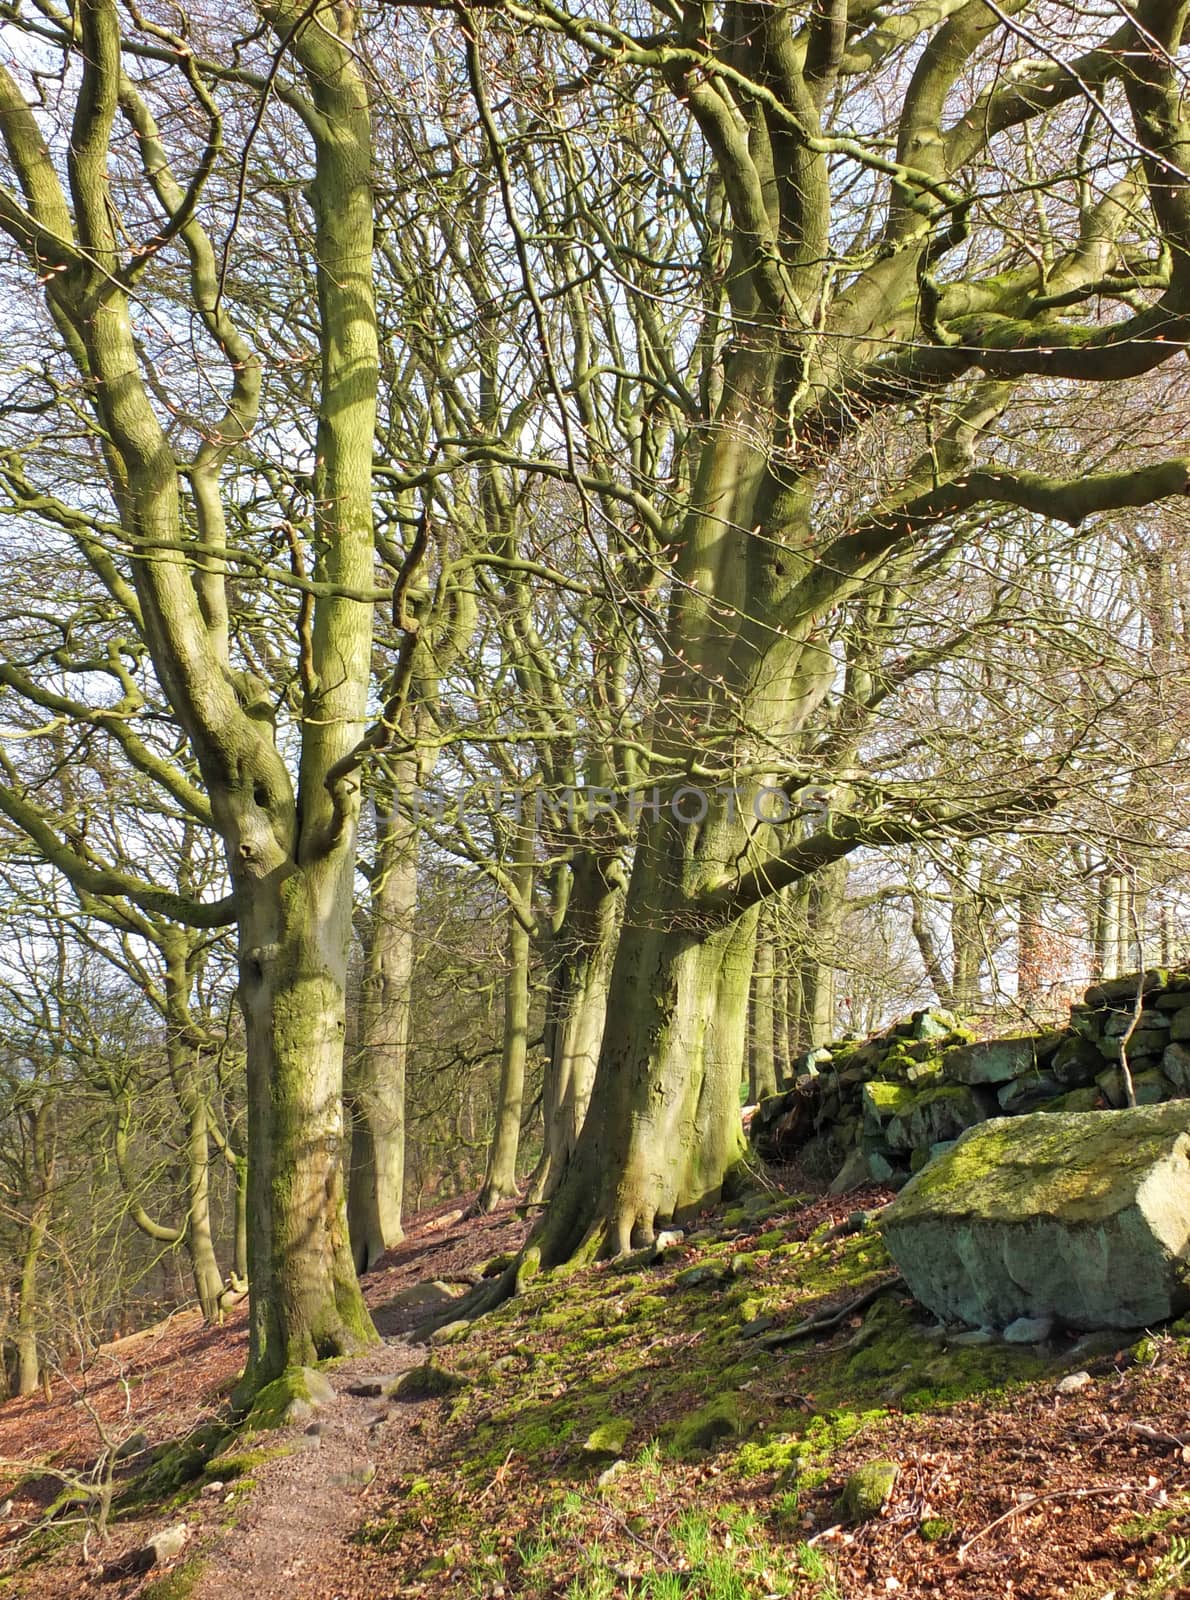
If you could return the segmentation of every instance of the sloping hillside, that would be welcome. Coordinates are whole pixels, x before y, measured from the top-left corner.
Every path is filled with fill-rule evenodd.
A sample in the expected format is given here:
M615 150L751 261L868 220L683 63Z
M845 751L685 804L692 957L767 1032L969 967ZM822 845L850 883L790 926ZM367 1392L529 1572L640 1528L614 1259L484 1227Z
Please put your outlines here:
M180 1482L164 1487L178 1452L156 1462L154 1501L129 1464L107 1543L29 1530L37 1495L18 1497L5 1542L9 1592L27 1595L342 1597L404 1595L648 1600L882 1596L1147 1597L1178 1595L1190 1558L1190 1348L1174 1331L1131 1342L1064 1339L1044 1348L1006 1346L936 1329L900 1290L870 1217L888 1194L874 1190L843 1200L774 1192L719 1212L661 1252L536 1283L524 1297L478 1323L446 1329L427 1350L404 1336L423 1312L410 1288L437 1278L459 1282L519 1239L524 1225L508 1212L479 1225L450 1210L422 1218L369 1282L369 1300L393 1343L328 1371L337 1396L311 1421L235 1439L208 1426L243 1355L242 1318L216 1336L178 1320L117 1350L123 1377L103 1391L150 1444L206 1422ZM94 1427L60 1389L52 1405L26 1401L0 1412L4 1456L55 1452L59 1467L94 1456ZM187 1525L185 1549L153 1571L121 1574L120 1561L164 1526ZM866 1486L877 1515L853 1522L839 1500L855 1473L850 1504ZM833 1311L867 1301L832 1324Z

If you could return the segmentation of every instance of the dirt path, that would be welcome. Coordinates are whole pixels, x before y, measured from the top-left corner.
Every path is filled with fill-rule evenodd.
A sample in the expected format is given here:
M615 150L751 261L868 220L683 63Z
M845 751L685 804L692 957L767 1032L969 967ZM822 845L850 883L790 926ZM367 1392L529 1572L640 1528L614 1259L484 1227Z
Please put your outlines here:
M345 1592L340 1583L349 1564L349 1538L364 1515L371 1484L385 1481L386 1464L398 1459L404 1472L417 1463L423 1444L416 1423L420 1407L347 1392L373 1381L385 1382L425 1360L425 1347L412 1345L402 1336L328 1373L338 1398L320 1411L312 1433L298 1427L268 1436L270 1448L297 1444L299 1450L254 1470L255 1487L232 1526L201 1547L204 1570L193 1600L333 1600Z

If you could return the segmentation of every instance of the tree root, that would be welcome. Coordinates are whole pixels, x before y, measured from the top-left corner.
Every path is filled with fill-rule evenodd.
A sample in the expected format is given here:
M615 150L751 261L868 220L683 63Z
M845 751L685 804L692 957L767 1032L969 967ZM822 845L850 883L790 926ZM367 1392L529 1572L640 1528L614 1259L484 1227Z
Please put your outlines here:
M789 1329L763 1337L760 1342L764 1348L778 1348L808 1338L834 1331L853 1315L866 1308L890 1290L906 1288L904 1280L899 1273L831 1312L802 1322Z

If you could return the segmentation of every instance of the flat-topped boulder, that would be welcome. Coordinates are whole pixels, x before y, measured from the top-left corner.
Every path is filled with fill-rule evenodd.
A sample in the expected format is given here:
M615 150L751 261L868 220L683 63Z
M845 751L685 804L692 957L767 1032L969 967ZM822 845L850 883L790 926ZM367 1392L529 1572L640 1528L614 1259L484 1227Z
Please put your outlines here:
M1131 1109L1085 1113L1048 1112L987 1121L971 1129L909 1182L881 1219L885 1242L914 1296L942 1320L1002 1329L1020 1318L1049 1318L1073 1328L1135 1328L1160 1322L1190 1309L1190 1102L1176 1101Z

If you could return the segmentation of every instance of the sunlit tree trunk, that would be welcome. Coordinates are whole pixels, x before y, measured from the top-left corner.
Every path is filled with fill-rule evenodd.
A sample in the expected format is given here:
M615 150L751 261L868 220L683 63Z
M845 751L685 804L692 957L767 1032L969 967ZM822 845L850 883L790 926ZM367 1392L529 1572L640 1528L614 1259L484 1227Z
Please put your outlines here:
M531 933L517 907L510 907L508 918L508 946L504 993L503 1041L494 1130L485 1178L476 1202L477 1211L486 1213L517 1194L516 1170L520 1139L530 1013ZM517 832L510 872L520 907L532 908L535 860L532 830L521 828Z
M383 1253L403 1238L402 1219L405 1159L405 1102L415 948L415 922L418 887L418 830L408 808L409 794L418 777L415 757L394 763L394 782L383 803L377 806L378 833L360 999L360 1035L358 1051L348 1076L352 1134L349 1223L356 1270L367 1271Z

